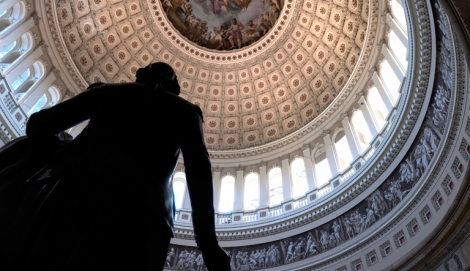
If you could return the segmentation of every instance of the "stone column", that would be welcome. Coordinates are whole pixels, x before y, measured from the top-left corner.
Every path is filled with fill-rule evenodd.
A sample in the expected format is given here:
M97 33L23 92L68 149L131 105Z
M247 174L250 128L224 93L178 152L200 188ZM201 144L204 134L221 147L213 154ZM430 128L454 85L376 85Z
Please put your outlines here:
M377 126L373 117L372 117L370 109L364 97L363 92L360 92L356 94L356 98L360 106L361 112L362 112L367 124L367 126L369 130L372 137L373 137L378 134Z
M290 200L292 197L291 178L289 160L289 155L286 154L281 156L282 166L282 175L283 189L283 193L284 201Z
M244 168L242 165L238 165L236 171L234 201L234 209L233 207L234 212L236 212L243 211L244 199L244 180L243 176L244 172Z
M390 50L387 45L388 44L383 44L382 49L381 51L385 58L389 63L393 70L396 76L399 80L400 82L403 81L403 80L405 76L404 67L402 67L401 63L395 58Z
M329 130L324 130L321 135L322 139L323 138L325 149L326 154L331 174L332 177L336 176L338 172L338 168L336 162L334 151L334 147L332 143L330 132Z
M267 172L266 167L266 162L262 161L259 164L260 180L259 185L260 183L259 192L260 190L259 203L259 208L263 208L268 206L269 204L269 188Z
M213 171L213 181L214 195L213 199L214 209L217 214L219 211L219 205L221 189L221 168L218 166L216 166Z
M372 76L372 80L374 83L375 87L376 87L381 98L388 111L391 112L394 106L393 105L395 102L392 96L390 96L386 87L376 71L374 71Z
M309 192L315 189L316 189L314 174L312 159L310 152L310 145L305 143L302 147L302 152L303 152L306 175L307 180L309 189Z
M353 159L355 159L360 156L359 152L358 141L355 134L354 134L349 121L348 114L343 112L340 116L340 118L345 134L345 136L347 140Z

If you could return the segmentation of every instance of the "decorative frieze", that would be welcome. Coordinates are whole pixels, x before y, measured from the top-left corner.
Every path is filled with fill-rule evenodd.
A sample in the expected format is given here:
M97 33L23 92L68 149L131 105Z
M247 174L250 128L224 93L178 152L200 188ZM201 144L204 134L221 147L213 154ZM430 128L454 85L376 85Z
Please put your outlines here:
M381 247L379 247L382 257L383 258L384 258L388 256L393 253L393 249L392 249L390 241L387 240L386 242L379 246Z
M444 203L444 200L439 190L438 189L432 198L431 197L431 202L436 212L439 210Z

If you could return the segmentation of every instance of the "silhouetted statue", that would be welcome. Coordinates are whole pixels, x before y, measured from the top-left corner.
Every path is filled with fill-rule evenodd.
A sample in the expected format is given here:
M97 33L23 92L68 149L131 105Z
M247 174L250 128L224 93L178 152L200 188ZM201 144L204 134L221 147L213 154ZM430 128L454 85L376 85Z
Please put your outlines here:
M196 243L209 270L230 271L230 258L218 244L215 233L211 166L203 138L201 109L177 96L180 89L175 73L169 65L162 63L154 63L137 71L135 83L110 84L94 84L82 93L53 107L31 115L26 128L27 138L22 138L15 143L10 151L16 153L10 163L3 161L9 150L4 149L0 155L0 270L162 270L166 260L170 240L173 234L174 203L172 185L172 176L181 150L183 155L188 188L191 201ZM61 132L89 119L87 127L71 142L58 137Z

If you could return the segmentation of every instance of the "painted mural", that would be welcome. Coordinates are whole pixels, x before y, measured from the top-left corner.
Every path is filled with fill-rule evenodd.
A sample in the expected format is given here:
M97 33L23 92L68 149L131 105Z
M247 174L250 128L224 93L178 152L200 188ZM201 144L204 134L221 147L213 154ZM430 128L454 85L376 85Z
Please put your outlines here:
M265 35L274 25L280 15L285 0L161 0L162 7L169 20L180 33L189 40L197 45L216 50L228 50L239 49L255 42Z
M336 247L354 238L383 218L403 200L420 179L434 156L445 133L447 115L449 112L454 73L451 56L453 51L451 39L446 35L450 33L439 11L439 7L434 0L437 41L437 63L436 74L431 101L426 114L424 122L414 142L401 162L384 183L364 200L347 212L333 220L327 223L303 233L284 239L268 243L242 247L225 248L231 254L231 261L232 271L251 270L269 268L302 260L324 252ZM166 269L207 271L201 262L196 259L203 259L195 248L171 245L169 250Z

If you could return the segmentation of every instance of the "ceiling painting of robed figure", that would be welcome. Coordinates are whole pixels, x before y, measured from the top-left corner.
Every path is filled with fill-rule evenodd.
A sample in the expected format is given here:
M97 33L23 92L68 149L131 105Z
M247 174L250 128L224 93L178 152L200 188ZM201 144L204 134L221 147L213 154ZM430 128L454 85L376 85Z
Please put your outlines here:
M239 49L249 45L257 41L267 33L273 27L281 12L285 0L161 0L162 5L167 17L178 31L190 41L200 46L216 50L228 50Z

